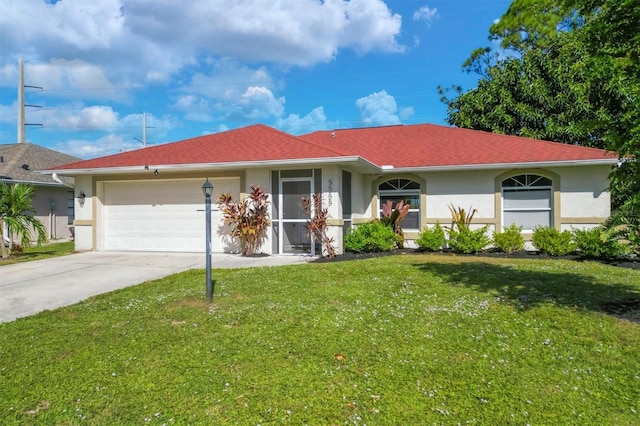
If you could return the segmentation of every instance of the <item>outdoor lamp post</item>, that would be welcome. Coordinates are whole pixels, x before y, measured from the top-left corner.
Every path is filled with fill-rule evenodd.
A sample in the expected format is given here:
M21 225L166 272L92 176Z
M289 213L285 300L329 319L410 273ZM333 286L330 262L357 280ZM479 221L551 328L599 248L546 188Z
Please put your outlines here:
M212 302L213 290L213 285L211 273L211 201L211 197L214 188L207 178L205 183L202 186L202 190L205 197L206 234L206 294L208 302Z

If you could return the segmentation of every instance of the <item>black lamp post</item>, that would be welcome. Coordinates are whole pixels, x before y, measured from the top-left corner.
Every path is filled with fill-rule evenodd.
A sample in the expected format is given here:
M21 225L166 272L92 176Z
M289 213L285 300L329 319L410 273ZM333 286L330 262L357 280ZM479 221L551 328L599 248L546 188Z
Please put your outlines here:
M211 201L211 196L213 192L213 185L209 182L207 177L205 184L202 185L202 190L205 197L206 232L206 294L208 302L212 302L213 290L213 285L211 273Z

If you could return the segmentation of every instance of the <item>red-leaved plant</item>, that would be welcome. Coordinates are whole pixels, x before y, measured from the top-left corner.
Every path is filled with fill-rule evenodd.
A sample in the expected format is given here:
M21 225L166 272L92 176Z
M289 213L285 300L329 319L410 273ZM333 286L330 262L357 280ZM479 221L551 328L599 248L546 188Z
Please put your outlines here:
M216 201L223 214L224 223L231 226L231 235L239 240L242 255L252 255L257 253L263 242L266 237L266 231L271 223L269 216L269 204L268 195L262 186L257 185L251 185L251 192L242 201L234 202L231 193L221 194Z
M311 236L313 242L321 241L323 247L323 251L327 257L331 258L336 256L336 251L334 245L334 239L327 236L327 230L328 208L322 208L322 199L321 194L313 194L311 199L304 197L302 198L301 205L306 214L309 218L307 226L308 231L307 236Z
M382 206L382 216L381 214L380 222L391 227L396 235L396 245L399 249L404 247L404 233L399 223L406 217L410 209L410 204L403 201L398 202L394 208L392 200L387 200Z

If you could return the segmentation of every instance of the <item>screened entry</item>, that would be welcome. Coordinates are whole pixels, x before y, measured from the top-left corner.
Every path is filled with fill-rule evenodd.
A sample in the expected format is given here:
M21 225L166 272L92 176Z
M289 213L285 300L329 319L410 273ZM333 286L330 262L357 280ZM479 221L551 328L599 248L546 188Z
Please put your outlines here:
M312 242L307 227L309 217L302 207L302 199L311 197L316 187L320 187L320 181L321 171L315 170L289 170L272 172L272 178L277 184L277 193L274 193L274 203L275 211L273 216L274 252L282 254L306 254L315 255L320 248Z

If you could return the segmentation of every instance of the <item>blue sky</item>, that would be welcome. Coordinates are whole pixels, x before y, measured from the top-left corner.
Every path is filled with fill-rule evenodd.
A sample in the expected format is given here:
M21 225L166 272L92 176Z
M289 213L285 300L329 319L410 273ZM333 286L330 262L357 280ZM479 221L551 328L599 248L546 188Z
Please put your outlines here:
M258 123L263 123L294 134L326 129L420 123L445 124L446 108L439 98L437 86L461 85L465 90L475 86L478 76L462 72L461 65L474 48L487 46L489 26L506 11L511 1L501 0L181 0L0 0L0 143L15 143L17 131L18 58L25 62L25 83L45 90L26 89L26 103L43 107L27 109L27 123L43 124L26 128L27 141L86 159L143 147L142 115L146 114L148 145L170 142Z

